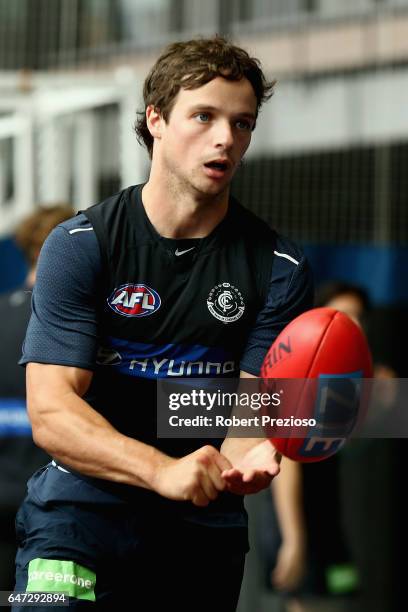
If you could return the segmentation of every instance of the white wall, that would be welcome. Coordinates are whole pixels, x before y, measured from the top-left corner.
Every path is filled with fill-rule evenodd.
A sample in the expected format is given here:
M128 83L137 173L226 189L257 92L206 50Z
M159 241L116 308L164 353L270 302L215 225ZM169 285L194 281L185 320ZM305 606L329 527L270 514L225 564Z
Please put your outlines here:
M408 69L400 69L392 71L380 71L354 76L318 79L314 81L303 80L282 82L277 85L275 94L262 110L258 121L249 155L265 154L269 152L277 154L348 147L354 145L398 141L408 139L408 117L406 100L408 100Z

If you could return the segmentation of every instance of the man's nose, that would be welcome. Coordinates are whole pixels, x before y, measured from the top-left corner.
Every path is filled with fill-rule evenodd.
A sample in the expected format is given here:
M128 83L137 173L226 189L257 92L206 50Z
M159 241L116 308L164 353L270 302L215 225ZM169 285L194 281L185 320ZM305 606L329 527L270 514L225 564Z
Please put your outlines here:
M215 127L215 143L216 147L221 147L226 149L231 147L234 141L233 130L231 124L227 121L223 121L218 123Z

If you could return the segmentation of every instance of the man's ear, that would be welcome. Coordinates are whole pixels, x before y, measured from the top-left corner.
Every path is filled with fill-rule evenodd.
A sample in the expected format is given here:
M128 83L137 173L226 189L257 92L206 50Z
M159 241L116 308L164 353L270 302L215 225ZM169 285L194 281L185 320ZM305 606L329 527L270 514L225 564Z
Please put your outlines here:
M161 115L159 109L155 109L152 104L146 107L146 121L148 129L152 137L160 139L161 137L163 124L164 120Z

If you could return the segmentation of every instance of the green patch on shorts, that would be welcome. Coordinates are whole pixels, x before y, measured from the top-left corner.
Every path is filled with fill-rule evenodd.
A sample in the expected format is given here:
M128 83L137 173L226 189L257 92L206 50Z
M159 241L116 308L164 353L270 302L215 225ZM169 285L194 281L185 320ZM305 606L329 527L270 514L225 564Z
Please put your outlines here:
M94 590L96 581L96 574L90 570L72 561L36 558L29 563L28 570L28 580L26 590L28 592L63 592L69 596L74 598L95 601L95 594Z

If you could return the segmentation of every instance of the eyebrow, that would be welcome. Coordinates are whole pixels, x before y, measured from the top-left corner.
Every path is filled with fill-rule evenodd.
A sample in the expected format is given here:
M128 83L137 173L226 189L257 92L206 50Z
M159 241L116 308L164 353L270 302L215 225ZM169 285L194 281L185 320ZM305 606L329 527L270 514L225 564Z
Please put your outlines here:
M219 108L211 106L212 105L205 105L201 104L203 105L194 105L191 109L191 111L197 111L195 112L204 111L218 112ZM250 112L240 112L233 114L237 117L243 117L248 118L254 121L256 121L256 115Z

